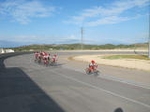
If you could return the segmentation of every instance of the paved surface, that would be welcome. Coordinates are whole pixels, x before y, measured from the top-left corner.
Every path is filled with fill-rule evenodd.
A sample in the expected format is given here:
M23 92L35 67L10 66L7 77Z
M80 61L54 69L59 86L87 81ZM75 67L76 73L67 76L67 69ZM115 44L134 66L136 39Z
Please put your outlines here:
M86 63L75 62L67 60L66 61L66 57L77 54L79 53L60 53L59 62L57 66L51 66L47 67L34 63L33 55L31 54L21 55L13 57L8 58L3 61L3 58L1 58L0 63L0 108L1 112L117 112L117 110L121 109L125 112L150 112L150 91L148 82L144 85L143 85L135 80L130 80L129 83L127 78L125 81L119 80L116 78L108 76L105 76L105 73L112 74L118 73L119 74L126 74L126 72L131 75L133 73L138 75L141 74L147 75L148 73L143 71L139 72L134 70L134 72L127 69L119 68L112 68L105 65L105 69L101 67L102 74L98 77L87 75L85 75L83 68L86 68ZM122 72L117 72L117 70L120 71Z

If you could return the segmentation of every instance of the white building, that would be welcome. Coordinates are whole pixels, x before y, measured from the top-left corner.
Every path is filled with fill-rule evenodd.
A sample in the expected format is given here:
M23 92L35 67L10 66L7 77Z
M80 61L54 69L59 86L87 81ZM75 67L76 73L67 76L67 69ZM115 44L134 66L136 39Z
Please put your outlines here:
M11 53L15 51L11 49L6 49L0 48L0 54L5 53Z
M0 48L0 54L5 53L4 49L2 48Z
M10 49L5 49L6 54L7 53L11 53L15 51L11 49Z

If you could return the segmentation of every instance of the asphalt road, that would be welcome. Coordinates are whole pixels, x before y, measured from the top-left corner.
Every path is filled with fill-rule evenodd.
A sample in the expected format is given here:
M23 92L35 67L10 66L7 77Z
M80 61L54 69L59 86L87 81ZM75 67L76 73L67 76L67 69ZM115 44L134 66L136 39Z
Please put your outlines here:
M104 76L105 73L116 73L115 70L121 70L120 74L125 74L127 73L132 75L133 71L128 70L121 68L116 68L111 72L112 68L107 67L107 72L103 72L103 74L99 76L85 75L84 70L86 63L76 62L66 60L66 57L80 54L82 53L59 53L59 60L57 66L48 66L48 67L35 63L34 60L33 54L27 54L10 57L4 60L3 56L0 60L0 111L3 112L122 112L118 110L122 110L124 112L150 112L150 88L147 86L143 86L139 84L134 82L130 83L126 81L122 81L109 77L109 78ZM134 70L134 74L139 73L139 71ZM142 74L148 74L150 73L144 72L140 72Z

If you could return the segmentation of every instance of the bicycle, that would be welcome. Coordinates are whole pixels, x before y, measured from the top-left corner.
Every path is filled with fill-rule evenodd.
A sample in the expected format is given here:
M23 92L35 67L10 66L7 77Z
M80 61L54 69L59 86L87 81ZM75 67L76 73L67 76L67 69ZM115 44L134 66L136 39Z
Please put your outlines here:
M88 75L91 75L98 76L100 73L99 69L98 71L97 68L99 66L94 66L96 67L92 70L88 67L85 69L85 73Z

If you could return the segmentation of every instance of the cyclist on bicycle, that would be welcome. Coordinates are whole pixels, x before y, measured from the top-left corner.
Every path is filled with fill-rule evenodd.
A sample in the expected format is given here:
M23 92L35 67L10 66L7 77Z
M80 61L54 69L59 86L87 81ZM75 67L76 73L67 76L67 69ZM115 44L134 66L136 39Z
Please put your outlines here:
M57 55L55 53L52 57L52 61L54 64L57 60Z
M39 59L38 58L39 52L38 51L34 53L35 61Z
M93 59L89 65L89 72L92 72L97 69L98 65L96 64L94 60Z

